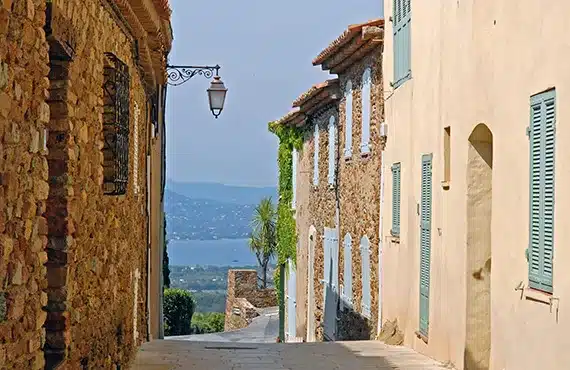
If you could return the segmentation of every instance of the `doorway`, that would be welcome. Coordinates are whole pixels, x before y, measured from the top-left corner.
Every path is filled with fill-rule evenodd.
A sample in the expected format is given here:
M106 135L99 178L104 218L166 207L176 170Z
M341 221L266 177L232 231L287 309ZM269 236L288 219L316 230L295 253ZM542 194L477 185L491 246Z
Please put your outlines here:
M470 135L468 146L467 181L467 234L466 257L466 335L464 357L464 370L489 370L491 343L491 250L492 201L493 135L486 125L478 124Z
M309 232L308 254L307 285L308 283L307 292L307 325L306 342L313 342L316 340L315 333L316 330L315 325L315 316L314 312L315 308L314 291L314 255L316 236L316 230L314 226L311 226Z

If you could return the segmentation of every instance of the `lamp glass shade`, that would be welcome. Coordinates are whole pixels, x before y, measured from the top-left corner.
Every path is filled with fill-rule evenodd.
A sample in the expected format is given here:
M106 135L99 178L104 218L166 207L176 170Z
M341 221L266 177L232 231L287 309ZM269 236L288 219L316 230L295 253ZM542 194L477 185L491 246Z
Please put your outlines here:
M220 115L222 110L223 110L227 89L224 85L219 76L215 76L213 81L212 81L209 89L207 89L209 100L210 108L212 112L216 118Z

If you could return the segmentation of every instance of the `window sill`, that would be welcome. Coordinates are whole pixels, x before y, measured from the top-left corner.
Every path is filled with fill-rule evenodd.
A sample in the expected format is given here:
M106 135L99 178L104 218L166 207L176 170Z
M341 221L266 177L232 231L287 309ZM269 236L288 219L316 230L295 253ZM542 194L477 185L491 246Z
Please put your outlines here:
M428 337L421 333L422 332L416 331L415 334L417 337L418 338L422 340L425 344L428 344Z
M400 244L400 237L398 236L390 236L389 239L390 242L394 244Z
M441 181L441 185L444 190L449 190L450 186L450 181Z
M544 304L549 306L553 305L552 304L553 297L552 294L535 289L534 288L526 287L524 290L523 294L525 299L531 301Z

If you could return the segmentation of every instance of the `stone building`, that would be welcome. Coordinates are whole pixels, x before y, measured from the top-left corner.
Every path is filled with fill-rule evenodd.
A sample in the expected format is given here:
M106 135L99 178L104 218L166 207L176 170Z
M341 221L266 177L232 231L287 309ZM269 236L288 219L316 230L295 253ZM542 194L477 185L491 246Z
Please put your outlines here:
M305 132L302 150L293 152L294 190L294 204L298 241L297 256L295 273L289 273L286 318L289 337L303 337L306 341L323 340L346 340L369 339L376 337L380 312L379 270L381 162L384 140L381 134L381 124L383 120L382 67L383 20L374 20L365 23L351 26L316 57L313 63L339 77L314 86L293 102L294 110L279 120L277 124L298 126Z
M570 201L566 180L570 180L566 152L570 147L570 135L565 120L570 114L570 106L565 103L570 89L570 49L568 39L570 28L566 15L570 10L570 3L563 1L540 2L525 0L517 2L517 10L507 9L505 1L399 0L384 1L387 34L383 57L386 98L386 123L389 128L385 157L386 166L396 170L387 174L383 230L387 238L383 252L383 315L386 320L397 321L404 336L404 344L435 359L452 363L458 369L567 369L570 359L566 297L570 296L570 276L566 267L570 262L570 236L566 221L565 210Z
M164 125L163 117L166 58L171 45L170 10L166 0L143 1L139 0L6 0L0 6L0 362L3 368L27 369L54 368L66 369L126 367L140 342L159 335L159 294L162 247L160 224L162 217L160 197L163 183Z

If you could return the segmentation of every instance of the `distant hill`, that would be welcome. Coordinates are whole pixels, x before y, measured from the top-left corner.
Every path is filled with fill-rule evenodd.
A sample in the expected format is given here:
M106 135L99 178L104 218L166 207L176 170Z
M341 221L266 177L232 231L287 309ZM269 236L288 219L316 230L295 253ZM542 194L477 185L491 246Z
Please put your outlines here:
M184 196L194 199L211 200L245 205L246 204L258 204L261 199L265 197L272 197L274 202L277 203L277 187L261 187L239 186L227 185L216 183L187 183L168 180L166 186L167 189Z
M277 202L276 195L276 188L272 187L259 188L253 187L241 187L218 184L168 182L165 192L165 210L167 222L167 239L205 240L220 239L236 239L247 238L251 230L250 224L255 207L263 197L272 196L275 203Z

